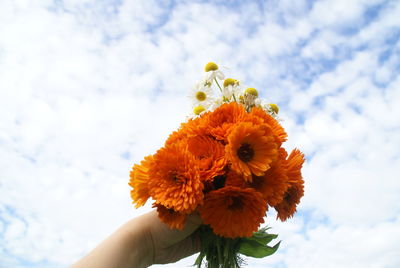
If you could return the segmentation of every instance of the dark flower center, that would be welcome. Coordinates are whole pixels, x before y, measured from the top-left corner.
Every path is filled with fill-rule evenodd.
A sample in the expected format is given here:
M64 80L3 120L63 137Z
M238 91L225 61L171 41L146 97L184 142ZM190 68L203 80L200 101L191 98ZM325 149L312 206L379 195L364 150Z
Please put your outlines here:
M291 204L296 203L297 193L295 187L290 187L285 194L284 199L285 202L289 204Z
M284 201L287 203L291 203L291 199L292 199L290 194L291 193L287 192L284 197Z
M242 209L244 205L242 199L239 197L230 197L228 200L228 209L231 210L240 210Z
M247 143L243 143L239 149L237 150L237 154L240 160L241 160L244 162L248 162L252 159L254 155L254 151L252 147Z
M184 183L185 183L186 179L185 177L181 175L176 173L177 172L171 172L170 174L172 182L175 184L180 185Z

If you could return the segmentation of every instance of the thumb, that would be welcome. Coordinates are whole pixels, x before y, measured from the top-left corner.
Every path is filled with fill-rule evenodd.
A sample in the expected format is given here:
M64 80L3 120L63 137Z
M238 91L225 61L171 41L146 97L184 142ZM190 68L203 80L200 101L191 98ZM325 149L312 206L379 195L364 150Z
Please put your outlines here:
M186 221L184 228L181 230L172 229L162 222L157 218L158 223L154 225L152 232L155 237L162 237L163 242L160 246L164 248L175 244L183 240L187 237L191 235L194 231L198 229L202 223L202 220L199 214L196 211L195 213L188 215Z

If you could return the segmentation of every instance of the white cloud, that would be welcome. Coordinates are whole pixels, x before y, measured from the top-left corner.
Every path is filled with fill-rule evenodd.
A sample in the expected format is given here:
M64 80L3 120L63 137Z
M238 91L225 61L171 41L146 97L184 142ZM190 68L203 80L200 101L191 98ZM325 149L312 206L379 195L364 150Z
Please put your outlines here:
M317 25L318 28L330 27L338 29L347 28L356 28L360 26L364 23L366 19L363 14L367 8L379 4L384 1L379 0L377 1L359 1L331 0L327 0L325 1L319 1L314 4L310 13L310 17L312 22Z
M170 132L178 127L188 113L190 103L186 96L190 87L199 79L205 62L215 60L229 67L225 72L259 88L264 97L281 105L283 124L290 134L286 148L300 147L309 158L304 168L306 193L299 208L301 213L285 224L269 219L269 223L284 241L278 254L263 260L247 260L251 267L349 267L396 267L400 264L397 255L399 196L400 186L396 177L400 164L397 149L399 145L400 81L397 77L399 42L393 35L396 25L399 3L387 3L372 22L362 15L368 7L379 2L361 1L345 2L319 1L312 5L306 2L267 3L264 8L249 3L246 9L208 3L179 3L170 7L151 1L123 1L119 3L84 1L64 1L57 6L51 1L5 1L0 12L0 193L0 265L6 267L42 266L47 261L51 267L65 266L86 252L125 221L150 209L133 210L129 198L128 175L132 164L158 149ZM164 267L183 267L193 263L193 257ZM351 27L361 27L352 36L342 35L341 30ZM325 60L337 61L327 67ZM386 59L382 62L379 57L386 52ZM304 123L295 122L301 116Z

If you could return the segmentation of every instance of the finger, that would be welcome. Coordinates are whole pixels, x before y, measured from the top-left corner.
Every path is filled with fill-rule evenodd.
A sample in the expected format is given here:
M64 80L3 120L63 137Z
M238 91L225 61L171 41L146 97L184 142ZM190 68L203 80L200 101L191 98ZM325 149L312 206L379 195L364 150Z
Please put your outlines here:
M154 224L153 228L152 233L155 237L162 237L159 246L163 248L169 247L183 240L193 233L202 223L202 221L198 213L193 213L195 214L188 215L184 228L181 230L172 229L158 219L158 216L156 216L157 224Z
M175 262L181 259L192 255L200 251L201 247L201 241L197 233L195 233L188 237L187 237L178 243L168 248L161 250L157 256L156 255L155 263L162 264L170 263Z

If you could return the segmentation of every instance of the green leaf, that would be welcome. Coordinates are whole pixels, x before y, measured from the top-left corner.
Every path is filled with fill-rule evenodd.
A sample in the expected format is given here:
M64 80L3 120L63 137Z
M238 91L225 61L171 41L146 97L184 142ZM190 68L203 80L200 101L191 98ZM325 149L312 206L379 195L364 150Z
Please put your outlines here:
M194 266L198 266L196 267L200 268L202 263L205 256L205 255L202 251L197 258L194 264Z
M261 258L274 254L277 250L279 248L280 242L279 242L275 245L272 247L270 247L266 245L262 245L256 241L252 240L243 240L241 244L241 246L239 250L239 253L250 257Z
M251 237L244 239L247 240L251 240L256 242L260 244L261 245L265 245L272 241L274 239L278 237L278 235L277 234L273 234L263 233L265 234L253 233L255 234Z

